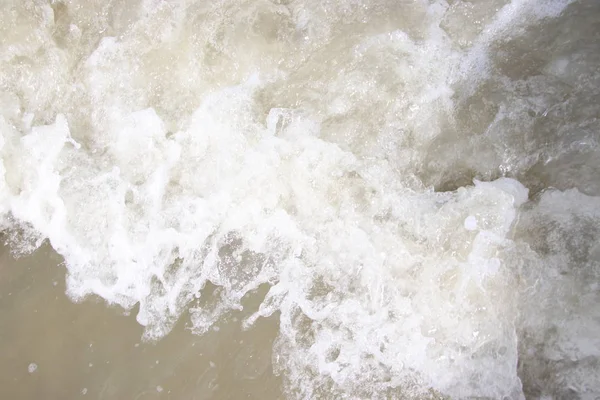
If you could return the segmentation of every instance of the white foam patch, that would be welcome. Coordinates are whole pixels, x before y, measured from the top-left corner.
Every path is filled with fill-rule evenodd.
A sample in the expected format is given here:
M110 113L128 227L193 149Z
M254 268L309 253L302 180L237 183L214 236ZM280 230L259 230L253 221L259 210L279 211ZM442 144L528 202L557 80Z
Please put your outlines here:
M252 89L242 85L210 96L193 116L190 127L167 138L157 115L151 109L129 115L120 122L116 139L105 151L111 169L91 175L82 165L96 165L71 142L66 121L59 116L55 124L35 129L20 141L20 154L27 155L22 191L10 202L13 214L42 232L65 258L69 270L68 291L77 299L93 293L129 309L139 301L138 320L151 338L164 335L185 307L208 281L224 289L220 309L192 311L196 330L205 331L227 310L240 307L241 297L264 282L274 283L257 315L266 316L277 310L282 313L281 341L287 341L290 376L310 368L341 386L364 385L364 370L389 371L398 386L415 379L424 387L459 396L486 393L506 394L519 389L516 367L515 304L512 300L500 301L514 277L496 256L510 242L505 239L515 216L515 207L528 191L515 181L505 180L464 188L455 193L386 192L387 182L370 174L372 166L315 137L283 133L273 137L273 130L253 120L248 110ZM476 213L488 222L475 237L455 230L468 213ZM304 330L300 316L314 320L314 342L302 345L293 339ZM75 157L84 157L78 168L67 167ZM467 378L478 382L465 387L460 382ZM330 352L338 352L336 359L326 359ZM232 254L222 254L227 245Z

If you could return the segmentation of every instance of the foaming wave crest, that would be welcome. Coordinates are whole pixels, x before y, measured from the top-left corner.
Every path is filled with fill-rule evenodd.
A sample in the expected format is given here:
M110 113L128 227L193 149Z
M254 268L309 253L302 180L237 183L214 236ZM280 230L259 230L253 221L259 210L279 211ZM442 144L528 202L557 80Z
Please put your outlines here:
M600 194L598 152L600 77L596 67L598 43L587 38L600 11L597 5L560 0L490 0L474 3L459 1L195 1L14 2L2 6L0 153L0 210L3 226L16 252L31 251L47 239L66 261L68 295L76 301L93 294L127 309L139 306L137 318L149 340L164 337L184 312L190 312L193 331L201 335L234 310L244 310L244 299L266 285L269 290L258 308L246 310L245 327L260 318L278 314L281 325L273 356L274 371L284 376L288 398L458 398L523 399L525 393L591 399L600 394L598 309ZM548 370L560 377L549 385Z

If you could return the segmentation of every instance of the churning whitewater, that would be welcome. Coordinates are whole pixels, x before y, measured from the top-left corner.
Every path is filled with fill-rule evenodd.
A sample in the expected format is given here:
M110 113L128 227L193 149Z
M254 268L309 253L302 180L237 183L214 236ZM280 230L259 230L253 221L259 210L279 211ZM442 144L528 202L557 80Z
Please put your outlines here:
M370 0L224 0L211 2L187 0L39 1L5 0L0 7L0 223L16 253L32 252L46 239L65 260L68 294L75 302L93 294L126 309L140 307L136 318L152 341L165 337L183 313L190 313L193 332L201 335L234 310L245 310L244 328L263 317L279 315L279 334L273 350L273 370L284 377L286 398L295 399L423 399L428 398L476 399L597 399L600 394L600 148L598 142L600 123L600 8L595 1L547 0L424 1ZM244 309L244 300L263 286L269 289L259 308Z

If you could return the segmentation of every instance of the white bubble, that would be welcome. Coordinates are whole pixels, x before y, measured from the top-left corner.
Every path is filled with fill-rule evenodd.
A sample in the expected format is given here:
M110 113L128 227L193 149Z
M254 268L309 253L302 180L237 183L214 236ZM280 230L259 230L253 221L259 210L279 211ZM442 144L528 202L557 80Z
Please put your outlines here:
M38 365L34 363L30 363L28 366L28 371L29 373L33 373L38 369Z
M466 230L472 231L476 229L477 227L477 218L471 215L464 220L464 226Z

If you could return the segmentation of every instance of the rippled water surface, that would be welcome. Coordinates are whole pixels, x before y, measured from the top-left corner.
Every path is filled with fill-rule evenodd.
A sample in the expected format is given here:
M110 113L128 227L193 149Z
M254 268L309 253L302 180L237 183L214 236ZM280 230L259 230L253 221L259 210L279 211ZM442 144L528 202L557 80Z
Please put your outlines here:
M232 0L210 1L176 0L3 0L0 6L0 227L5 244L0 259L0 391L15 399L358 399L600 399L600 2L594 0L413 0Z

